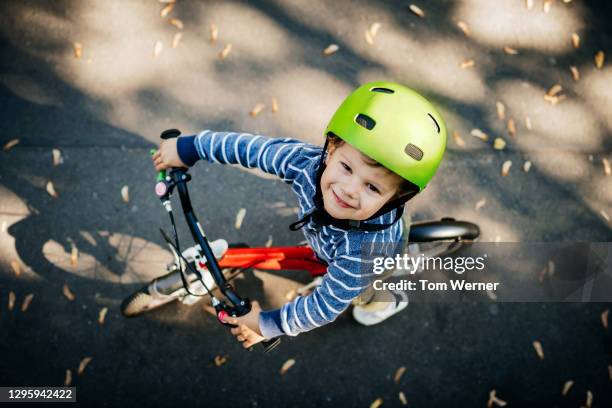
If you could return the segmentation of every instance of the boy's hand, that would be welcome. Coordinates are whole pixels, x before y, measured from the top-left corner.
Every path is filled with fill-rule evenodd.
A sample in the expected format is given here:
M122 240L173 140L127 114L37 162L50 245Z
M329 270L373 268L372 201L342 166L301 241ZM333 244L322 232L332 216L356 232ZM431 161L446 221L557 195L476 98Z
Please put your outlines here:
M251 301L251 311L247 314L238 318L230 317L225 318L225 322L237 325L239 326L230 330L232 334L236 336L237 340L243 343L243 348L249 348L253 345L265 340L259 329L259 316L261 312L261 309L257 301Z
M159 171L167 169L173 167L183 167L187 168L188 166L183 163L180 158L178 154L177 147L177 142L178 138L173 138L162 141L159 148L156 153L152 156L152 160L156 170Z

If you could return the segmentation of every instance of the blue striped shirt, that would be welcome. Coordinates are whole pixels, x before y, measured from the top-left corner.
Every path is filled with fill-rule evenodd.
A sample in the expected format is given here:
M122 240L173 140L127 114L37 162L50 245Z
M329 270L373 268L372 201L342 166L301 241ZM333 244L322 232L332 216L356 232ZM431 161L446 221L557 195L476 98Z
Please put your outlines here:
M403 232L402 219L385 230L371 232L359 231L347 231L331 226L321 226L310 220L302 229L306 239L318 257L329 265L321 285L305 296L299 296L276 310L262 312L259 321L261 332L267 339L285 334L292 336L308 331L334 321L369 284L367 277L372 277L371 269L362 267L368 262L363 256L364 248L376 244L397 244L401 241ZM289 138L273 138L245 133L219 132L205 130L197 135L178 139L177 147L180 157L185 164L192 166L199 158L214 163L237 164L247 168L256 168L277 176L291 187L298 197L300 219L315 208L314 198L316 193L315 184L319 161L322 151L321 147ZM375 224L391 223L395 217L395 210L367 222Z

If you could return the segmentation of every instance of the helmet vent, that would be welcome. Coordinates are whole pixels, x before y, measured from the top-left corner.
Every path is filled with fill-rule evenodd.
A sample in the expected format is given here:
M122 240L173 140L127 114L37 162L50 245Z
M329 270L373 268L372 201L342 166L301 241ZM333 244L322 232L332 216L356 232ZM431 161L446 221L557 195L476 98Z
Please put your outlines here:
M421 160L423 156L423 152L420 148L413 144L409 143L410 144L407 144L404 150L405 153L409 156L415 160L420 161L422 161Z
M437 129L437 133L440 133L440 127L438 123L432 115L428 113L428 116L431 118L435 125Z
M376 123L373 119L363 114L359 114L355 119L355 122L362 126L363 127L369 130L371 130L375 127Z
M387 88L377 87L370 90L373 92L377 92L389 94L393 94L395 92L392 90Z

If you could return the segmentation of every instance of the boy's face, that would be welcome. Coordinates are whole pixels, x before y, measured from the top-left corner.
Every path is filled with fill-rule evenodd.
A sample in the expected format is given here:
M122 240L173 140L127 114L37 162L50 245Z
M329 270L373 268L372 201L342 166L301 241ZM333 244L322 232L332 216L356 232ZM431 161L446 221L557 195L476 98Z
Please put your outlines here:
M387 201L395 196L400 186L402 179L397 175L389 171L382 166L372 166L373 160L363 154L348 143L344 143L338 147L331 146L325 161L326 167L321 178L321 187L325 210L333 217L339 219L365 220L377 212Z

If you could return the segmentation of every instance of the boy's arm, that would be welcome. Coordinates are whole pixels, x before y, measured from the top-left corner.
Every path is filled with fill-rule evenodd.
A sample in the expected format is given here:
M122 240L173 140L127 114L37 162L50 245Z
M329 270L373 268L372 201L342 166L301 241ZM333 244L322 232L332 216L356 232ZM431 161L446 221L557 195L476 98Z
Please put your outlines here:
M291 138L273 138L245 133L223 132L215 132L207 130L195 136L180 137L177 142L177 148L180 158L186 165L191 166L199 159L226 164L238 164L247 168L258 168L265 172L276 175L286 182L291 183L301 171L315 156L320 155L320 148L317 153L316 147Z

